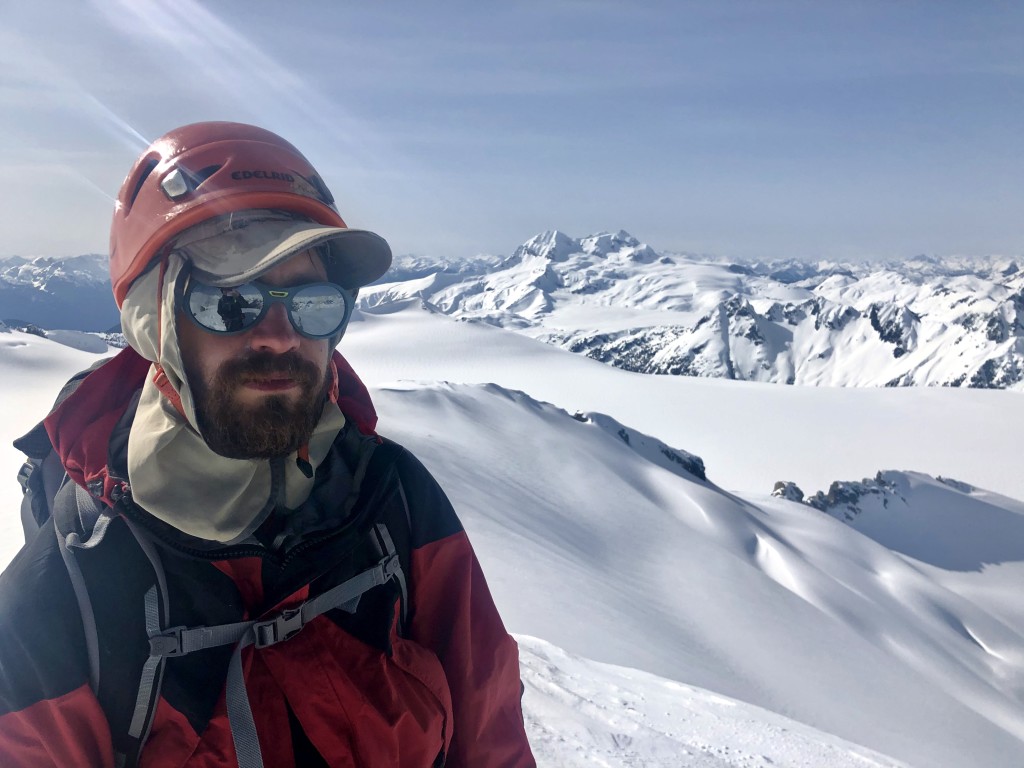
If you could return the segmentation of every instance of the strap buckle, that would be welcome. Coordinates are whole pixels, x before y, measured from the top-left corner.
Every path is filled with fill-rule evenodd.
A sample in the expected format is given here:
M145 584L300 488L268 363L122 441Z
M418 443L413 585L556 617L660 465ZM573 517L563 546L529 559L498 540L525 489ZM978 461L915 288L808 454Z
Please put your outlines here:
M23 494L29 490L30 479L33 473L37 468L37 464L31 460L26 460L19 470L17 478L22 490Z
M159 634L149 637L150 651L150 656L157 657L173 657L183 655L183 640L182 633L186 630L186 626L178 626L164 630Z
M264 648L289 639L299 632L304 626L305 622L301 614L301 607L285 610L272 619L254 623L253 628L255 639L254 644L256 648Z
M400 557L396 554L391 554L381 563L383 579L385 582L401 570Z

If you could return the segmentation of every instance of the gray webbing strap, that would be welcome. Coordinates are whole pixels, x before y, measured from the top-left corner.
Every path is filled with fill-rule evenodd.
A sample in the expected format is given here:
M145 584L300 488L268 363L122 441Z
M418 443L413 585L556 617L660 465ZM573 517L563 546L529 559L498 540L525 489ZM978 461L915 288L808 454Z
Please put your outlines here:
M233 739L240 768L263 768L263 762L251 707L245 686L241 658L242 650L252 643L261 648L281 642L295 635L309 621L331 609L338 608L354 612L363 593L386 582L394 573L402 571L396 554L384 559L376 566L363 572L292 610L283 612L273 620L252 623L251 630L237 643L229 665L226 686L226 706Z
M76 531L64 529L73 513L74 519L80 519L80 501L75 491L80 487L73 483L68 483L54 498L54 508L60 507L53 516L58 544L78 604L83 626L84 636L89 664L90 689L95 693L99 691L100 672L98 635L94 611L84 576L71 548L80 544L80 537Z
M395 577L399 585L401 591L400 618L402 626L406 625L408 606L408 596L407 585L404 573L399 567L395 573ZM393 540L387 527L384 523L378 523L375 527L380 538L384 545L385 553L390 556L396 555L396 548Z
M156 672L164 657L174 657L213 647L235 645L229 664L226 683L226 703L229 722L240 768L264 768L251 707L245 687L241 658L242 651L251 644L261 649L294 637L308 623L329 610L341 609L354 614L362 594L396 576L404 586L404 577L398 556L393 549L377 564L295 608L283 611L273 618L259 621L246 621L209 627L159 629L159 624L153 625L150 620L158 621L156 587L146 593L146 618L150 644L150 655L144 667L132 728L136 727L136 720L144 721Z
M157 584L150 587L144 598L144 606L147 634L159 632L161 627L169 623L170 611L166 574L161 557L154 544L130 519L122 518L153 569ZM140 686L128 735L138 742L130 763L135 766L147 740L155 714L156 700L159 696L164 666L162 658L153 658L152 654L144 664L140 679Z
M145 663L142 672L134 712L129 728L129 736L134 739L139 739L146 724L147 716L149 712L152 694L159 668L163 660L162 657L151 654ZM151 636L160 632L159 604L156 585L152 585L146 593L144 599L144 605L147 634Z

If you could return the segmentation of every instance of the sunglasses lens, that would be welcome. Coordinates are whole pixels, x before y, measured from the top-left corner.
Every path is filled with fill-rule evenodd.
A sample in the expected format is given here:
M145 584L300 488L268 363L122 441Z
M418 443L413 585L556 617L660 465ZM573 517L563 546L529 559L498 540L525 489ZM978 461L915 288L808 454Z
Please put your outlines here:
M301 288L291 295L291 318L294 325L299 332L312 337L324 337L332 335L341 327L345 320L349 309L344 292L335 285L311 285Z
M199 325L213 332L234 332L244 330L254 324L260 317L263 310L264 300L263 295L257 287L251 284L247 284L232 288L220 288L193 282L188 297L188 309Z

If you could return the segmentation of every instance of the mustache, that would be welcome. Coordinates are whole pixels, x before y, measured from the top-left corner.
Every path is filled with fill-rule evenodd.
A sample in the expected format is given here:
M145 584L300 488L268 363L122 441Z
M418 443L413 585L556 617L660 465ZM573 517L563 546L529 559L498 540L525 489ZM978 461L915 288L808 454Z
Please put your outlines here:
M322 370L293 350L282 354L266 352L250 352L243 356L223 363L217 377L225 384L240 384L254 378L286 378L295 380L299 384L311 387L317 385L326 376L326 369Z

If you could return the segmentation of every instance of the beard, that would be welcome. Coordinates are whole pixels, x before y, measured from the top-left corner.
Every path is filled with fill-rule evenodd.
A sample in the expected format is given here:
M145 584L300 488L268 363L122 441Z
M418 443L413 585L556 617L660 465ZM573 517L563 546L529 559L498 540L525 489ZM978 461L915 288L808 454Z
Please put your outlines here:
M240 358L223 363L208 382L198 375L194 384L190 382L195 400L197 425L204 440L215 453L233 459L266 459L286 456L308 443L321 417L331 380L325 367L321 368L292 350L283 354L252 352ZM292 378L298 385L298 391L283 395L271 394L263 396L254 404L241 402L237 395L246 382L254 378L276 378Z

